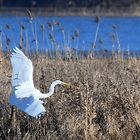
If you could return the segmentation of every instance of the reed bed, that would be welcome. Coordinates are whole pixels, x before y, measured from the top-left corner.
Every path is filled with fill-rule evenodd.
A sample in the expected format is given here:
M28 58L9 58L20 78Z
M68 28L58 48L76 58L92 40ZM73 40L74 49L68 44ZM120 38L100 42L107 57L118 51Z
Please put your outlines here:
M3 58L0 67L0 117L0 139L10 139L33 140L37 139L52 140L96 140L136 140L140 139L140 93L139 95L140 87L140 60L133 58L123 60L119 59L87 59L77 60L49 59L45 56L41 55L38 57L34 56L30 56L33 62L34 68L34 80L35 86L43 92L47 92L50 84L53 80L58 79L72 83L70 88L57 87L54 95L44 101L46 112L41 118L37 119L30 117L16 108L16 112L15 121L10 125L8 124L10 116L10 107L8 103L8 99L11 91L11 65L8 58Z

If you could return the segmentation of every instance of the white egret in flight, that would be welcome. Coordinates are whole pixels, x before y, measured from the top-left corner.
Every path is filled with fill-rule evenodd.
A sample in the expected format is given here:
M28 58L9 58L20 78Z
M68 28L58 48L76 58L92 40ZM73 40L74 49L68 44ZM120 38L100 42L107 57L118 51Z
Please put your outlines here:
M16 47L15 47L12 53L11 57L12 69L13 67L12 76L12 91L10 97L9 102L12 106L12 109L14 105L19 109L24 112L25 112L29 115L35 117L37 117L45 112L45 108L43 105L43 101L41 101L42 98L46 98L50 96L54 93L54 89L56 85L63 85L68 86L70 85L59 80L54 81L51 85L48 93L44 94L34 87L33 78L33 66L31 60L27 58L23 52L19 49Z

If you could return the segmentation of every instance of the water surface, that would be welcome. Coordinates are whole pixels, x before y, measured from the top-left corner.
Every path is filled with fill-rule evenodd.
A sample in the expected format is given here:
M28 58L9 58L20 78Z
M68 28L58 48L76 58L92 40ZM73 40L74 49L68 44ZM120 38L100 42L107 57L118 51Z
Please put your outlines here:
M0 19L1 41L3 48L5 48L7 43L8 43L11 49L15 46L19 46L19 44L30 49L36 49L36 45L40 49L44 48L51 49L57 48L57 49L61 48L68 47L76 49L84 49L82 50L92 49L96 31L97 27L97 23L95 21L95 17L87 16L89 17L83 16L78 16L80 17L75 16L55 17L45 17L41 16L31 19L28 17L6 16L8 17L1 16ZM117 49L119 45L123 51L128 49L133 50L140 50L140 17L101 17L99 25L99 31L97 36L96 45L96 49L113 49L111 48ZM58 20L60 23L60 25L57 25ZM22 36L22 41L21 39Z

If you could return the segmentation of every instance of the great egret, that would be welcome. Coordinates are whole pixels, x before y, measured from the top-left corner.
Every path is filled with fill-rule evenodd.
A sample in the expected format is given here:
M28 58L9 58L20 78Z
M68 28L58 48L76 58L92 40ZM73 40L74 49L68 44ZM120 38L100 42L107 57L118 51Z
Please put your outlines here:
M48 93L44 94L34 87L33 78L33 66L31 60L27 58L23 52L19 49L16 47L15 47L11 55L11 61L13 70L12 73L12 91L10 97L9 102L12 106L12 110L14 105L19 109L24 112L25 112L29 115L35 117L37 117L45 112L45 108L43 105L43 101L40 100L40 99L49 97L50 96L54 93L54 89L56 85L62 85L69 86L69 84L67 83L65 83L59 80L54 81L51 85Z

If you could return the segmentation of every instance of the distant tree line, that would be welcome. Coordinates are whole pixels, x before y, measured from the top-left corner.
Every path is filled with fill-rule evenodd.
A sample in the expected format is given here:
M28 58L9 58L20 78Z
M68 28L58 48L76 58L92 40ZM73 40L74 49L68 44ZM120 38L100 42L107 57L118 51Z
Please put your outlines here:
M56 7L60 8L77 7L85 7L89 8L96 7L104 7L108 8L113 7L129 7L140 6L140 1L138 0L0 0L0 6L3 7Z

